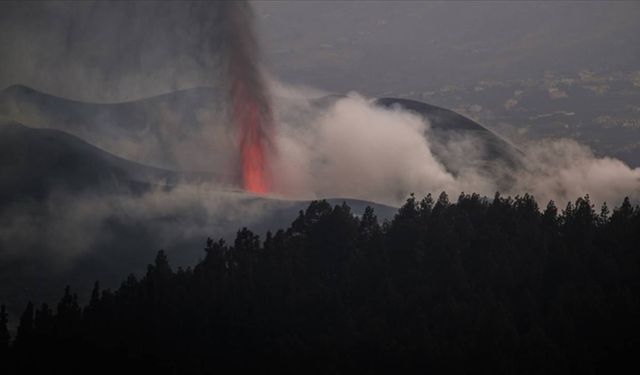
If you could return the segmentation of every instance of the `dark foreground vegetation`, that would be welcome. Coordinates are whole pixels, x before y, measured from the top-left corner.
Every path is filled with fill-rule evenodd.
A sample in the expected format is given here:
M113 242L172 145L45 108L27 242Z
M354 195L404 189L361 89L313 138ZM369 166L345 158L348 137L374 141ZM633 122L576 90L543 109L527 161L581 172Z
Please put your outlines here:
M355 217L346 205L332 207L324 201L314 202L287 228L261 240L246 228L239 231L233 245L208 239L203 260L193 268L173 270L162 251L141 279L130 275L116 291L101 290L96 282L90 302L82 308L68 288L57 306L26 306L14 341L9 341L4 311L0 325L1 373L107 373L139 371L143 373L224 373L251 370L263 373L396 373L417 372L454 373L609 373L629 364L636 370L640 344L640 209L626 201L610 213L606 206L597 212L586 196L560 211L551 203L541 211L532 197L484 199L476 195L463 195L453 204L442 194L436 203L429 197L417 202L412 196L391 221L380 224L370 208L360 217Z

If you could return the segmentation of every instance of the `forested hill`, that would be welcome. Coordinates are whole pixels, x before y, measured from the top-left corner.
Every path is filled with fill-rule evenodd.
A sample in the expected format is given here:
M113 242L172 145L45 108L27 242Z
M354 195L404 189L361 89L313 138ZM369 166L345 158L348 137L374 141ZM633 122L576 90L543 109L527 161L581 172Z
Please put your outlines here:
M454 204L443 194L435 201L429 196L419 201L411 197L392 220L380 224L371 208L357 218L345 204L333 207L324 201L313 202L288 228L266 236L263 241L246 228L239 231L233 244L208 239L202 261L193 268L173 270L162 250L142 278L128 277L116 291L101 290L97 282L89 305L82 307L68 288L57 306L26 306L14 341L9 340L4 310L0 326L1 373L106 373L138 371L145 373L225 373L252 370L264 373L395 373L417 372L456 373L608 373L627 364L636 367L640 344L640 208L625 200L621 207L595 209L586 196L560 210L552 203L541 210L531 196L487 199L474 195L461 195Z

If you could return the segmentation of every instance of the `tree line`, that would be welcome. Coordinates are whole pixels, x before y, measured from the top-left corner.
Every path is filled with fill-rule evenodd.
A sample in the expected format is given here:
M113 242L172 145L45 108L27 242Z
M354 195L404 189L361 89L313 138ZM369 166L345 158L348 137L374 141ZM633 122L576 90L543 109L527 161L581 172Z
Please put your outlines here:
M605 204L597 210L586 195L558 210L552 201L542 210L532 196L484 198L476 194L463 194L453 203L444 192L435 201L430 195L419 200L412 195L391 219L380 223L371 207L356 216L346 204L332 206L325 201L314 201L285 229L267 233L263 240L246 228L239 230L233 243L207 239L203 259L192 268L174 270L162 250L141 278L129 275L116 290L102 289L96 281L89 303L82 307L68 286L57 306L27 304L13 341L9 334L4 305L0 315L0 368L10 373L146 371L159 373L196 374L250 371L296 373L373 373L434 371L452 373L602 373L630 365L635 367L640 341L640 208L627 200L611 211Z

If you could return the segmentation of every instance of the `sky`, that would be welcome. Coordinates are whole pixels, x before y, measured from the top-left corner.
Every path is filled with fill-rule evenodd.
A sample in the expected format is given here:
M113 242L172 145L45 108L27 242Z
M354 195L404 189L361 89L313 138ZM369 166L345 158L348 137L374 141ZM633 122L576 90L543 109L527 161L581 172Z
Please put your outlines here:
M547 70L576 72L581 69L608 70L638 70L640 62L640 3L631 1L620 2L610 1L529 1L507 2L460 1L446 2L397 1L365 2L306 1L302 2L275 1L255 1L254 5L259 23L265 57L272 72L285 81L315 86L331 91L357 90L372 95L378 95L387 91L431 90L446 85L482 80L537 77Z
M598 70L628 70L640 67L640 3L607 1L531 2L411 2L254 1L254 6L262 52L269 72L276 78L291 83L311 86L333 92L358 91L368 95L378 95L388 91L428 90L449 84L487 79L520 78L539 75L546 70L566 71L587 68ZM0 87L22 84L61 96L96 101L123 101L188 87L220 84L216 75L216 52L219 34L216 3L177 4L169 2L84 2L3 2L0 6Z

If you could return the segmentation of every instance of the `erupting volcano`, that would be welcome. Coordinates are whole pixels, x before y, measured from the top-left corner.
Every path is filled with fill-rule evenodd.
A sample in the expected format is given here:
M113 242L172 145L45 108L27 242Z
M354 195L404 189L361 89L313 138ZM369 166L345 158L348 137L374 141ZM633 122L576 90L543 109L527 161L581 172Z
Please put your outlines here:
M272 126L272 115L271 106L257 61L258 49L254 34L251 10L247 3L241 2L228 2L227 6L228 56L228 70L231 81L231 95L233 120L238 131L241 166L244 189L256 193L266 193L269 189L269 180L267 164L267 149L270 143L269 136Z

